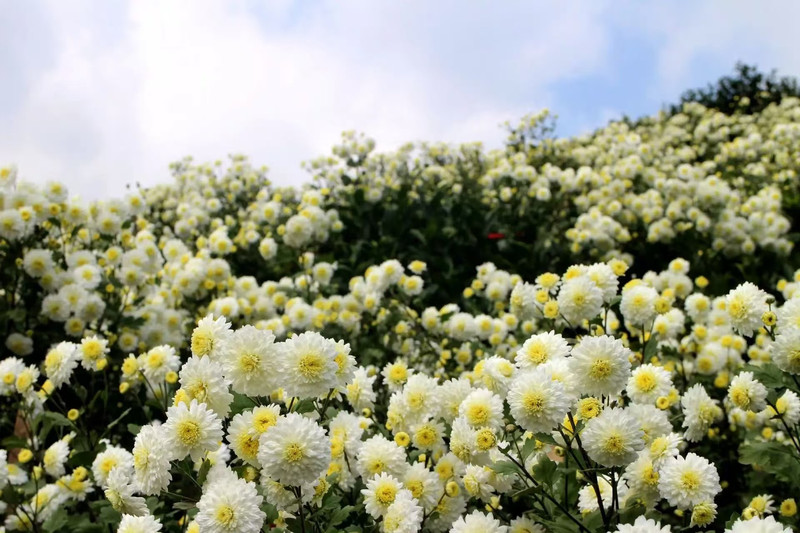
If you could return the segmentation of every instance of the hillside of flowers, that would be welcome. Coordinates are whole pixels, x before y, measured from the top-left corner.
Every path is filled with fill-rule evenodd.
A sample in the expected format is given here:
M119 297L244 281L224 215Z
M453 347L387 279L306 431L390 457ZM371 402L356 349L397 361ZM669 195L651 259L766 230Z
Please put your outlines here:
M509 125L503 149L413 142L391 153L376 153L374 140L348 131L330 154L304 164L313 179L301 187L276 187L266 170L240 155L200 165L189 158L171 164L172 183L130 190L124 198L87 202L71 196L65 183L33 184L13 165L0 167L0 531L104 533L408 532L501 533L660 533L694 531L785 533L797 530L800 489L800 195L800 99L787 97L754 112L722 112L688 101L678 112L616 122L583 137L554 138L554 119L546 110Z

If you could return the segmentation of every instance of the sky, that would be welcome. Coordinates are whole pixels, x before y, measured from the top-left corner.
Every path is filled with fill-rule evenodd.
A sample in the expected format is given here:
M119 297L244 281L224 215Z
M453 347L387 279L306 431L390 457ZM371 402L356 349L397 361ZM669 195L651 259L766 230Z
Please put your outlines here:
M649 2L588 0L584 2L449 0L374 1L370 0L156 0L0 0L0 165L17 164L20 178L38 182L57 180L87 200L124 195L126 184L137 182L146 186L170 181L169 163L190 154L199 162L225 159L230 153L247 153L255 165L268 164L272 181L284 186L309 180L300 162L329 153L343 130L359 130L376 140L378 151L389 151L408 141L484 142L489 148L502 145L502 123L546 107L558 116L558 136L588 132L617 117L653 114L688 88L703 86L730 72L739 59L787 75L800 75L799 2L765 2L723 1Z

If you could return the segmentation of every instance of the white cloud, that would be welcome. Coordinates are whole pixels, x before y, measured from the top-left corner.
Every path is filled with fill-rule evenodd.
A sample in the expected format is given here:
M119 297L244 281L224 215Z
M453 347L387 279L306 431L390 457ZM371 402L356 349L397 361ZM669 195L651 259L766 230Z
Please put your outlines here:
M310 3L194 2L129 1L98 15L96 2L67 3L52 1L39 4L43 17L27 22L29 31L48 29L52 39L42 44L53 59L33 72L22 103L11 112L10 127L0 134L0 161L16 161L24 178L36 180L59 179L87 198L119 195L125 182L149 184L167 180L167 163L189 154L202 161L240 151L271 167L273 181L285 184L306 180L300 161L329 151L343 129L358 129L377 139L379 149L390 149L408 140L486 141L496 145L504 135L498 123L551 103L550 83L599 70L607 59L608 31L598 22L603 12L601 4L574 5L566 9L518 4L441 3L417 2L391 3L322 1Z

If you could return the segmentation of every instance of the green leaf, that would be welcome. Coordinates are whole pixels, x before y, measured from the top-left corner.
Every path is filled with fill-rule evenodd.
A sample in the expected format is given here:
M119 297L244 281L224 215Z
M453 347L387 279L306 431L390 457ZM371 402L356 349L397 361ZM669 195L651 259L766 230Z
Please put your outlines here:
M353 506L345 506L338 510L333 513L330 518L328 524L328 531L335 532L337 526L347 519L350 514L354 508Z
M188 511L196 508L196 504L192 502L184 501L180 501L182 502L177 502L172 505L174 509L184 510Z
M494 471L500 474L521 474L519 467L511 461L499 461L494 463L491 467Z
M44 531L49 533L52 532L63 531L67 530L70 522L70 517L65 509L63 507L56 510L42 525Z
M756 442L744 443L739 450L739 462L743 464L758 466L766 472L773 474L779 479L800 487L800 457L794 454L794 450L785 445L772 441L770 442Z
M749 364L744 367L742 371L748 371L753 373L755 379L756 379L769 389L778 389L786 387L787 385L786 375L778 367L770 363L768 363L761 366L757 366Z

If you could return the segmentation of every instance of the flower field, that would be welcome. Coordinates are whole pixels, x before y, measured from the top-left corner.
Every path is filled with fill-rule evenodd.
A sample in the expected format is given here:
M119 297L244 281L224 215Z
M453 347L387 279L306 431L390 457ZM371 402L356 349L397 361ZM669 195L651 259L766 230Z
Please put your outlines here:
M796 243L800 234L800 98L786 98L755 113L724 113L690 102L678 112L616 122L583 137L554 139L552 118L546 110L509 125L505 148L491 151L479 145L409 144L392 153L376 153L373 140L348 132L330 154L305 164L314 181L298 188L274 187L263 168L236 154L229 161L198 164L187 158L171 165L172 184L132 190L123 198L88 203L71 198L64 184L35 185L19 178L15 166L0 168L0 334L0 508L6 532L354 532L559 533L720 531L778 533L797 530L800 481L800 274Z

